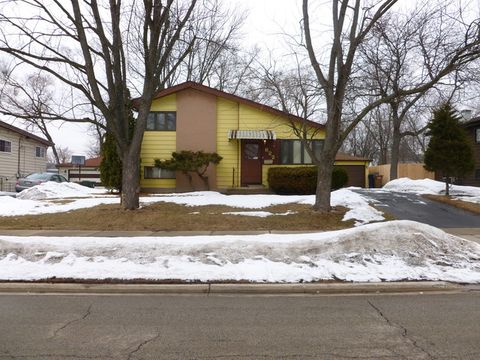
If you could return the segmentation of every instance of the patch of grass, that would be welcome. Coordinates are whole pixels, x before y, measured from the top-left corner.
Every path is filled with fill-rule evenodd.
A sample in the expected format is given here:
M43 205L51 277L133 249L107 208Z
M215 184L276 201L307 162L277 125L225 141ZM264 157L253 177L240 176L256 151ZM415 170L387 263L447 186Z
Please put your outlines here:
M279 205L261 209L247 209L213 205L192 207L170 203L159 202L133 211L124 210L120 205L101 205L93 208L83 209L63 213L6 217L0 218L0 229L51 230L144 231L260 231L264 230L295 231L320 230L333 230L353 227L353 221L341 221L347 209L339 207L328 213L315 212L310 205L294 204ZM275 213L293 212L289 215L261 217L222 214L226 212L236 212L267 211Z
M426 194L428 195L422 195L426 198L435 201L448 204L461 209L477 214L480 214L480 204L472 203L455 199L449 196L443 195L430 195Z

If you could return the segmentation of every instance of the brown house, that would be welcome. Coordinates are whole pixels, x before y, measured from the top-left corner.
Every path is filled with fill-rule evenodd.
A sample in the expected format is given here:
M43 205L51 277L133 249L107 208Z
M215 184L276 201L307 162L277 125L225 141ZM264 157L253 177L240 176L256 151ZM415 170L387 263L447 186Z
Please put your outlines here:
M462 179L458 181L459 184L471 186L480 186L480 117L476 117L462 124L467 132L469 137L473 144L475 164L475 167L473 172Z

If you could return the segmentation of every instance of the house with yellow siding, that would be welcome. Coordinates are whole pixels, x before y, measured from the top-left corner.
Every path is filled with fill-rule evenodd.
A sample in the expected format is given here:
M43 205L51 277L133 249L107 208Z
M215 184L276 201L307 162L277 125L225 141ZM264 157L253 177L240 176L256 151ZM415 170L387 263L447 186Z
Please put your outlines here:
M216 166L210 165L207 171L209 185L212 190L226 191L245 187L268 188L267 175L269 168L277 166L299 166L311 163L311 159L293 130L292 124L305 124L303 119L259 103L193 82L186 82L161 91L154 98L145 131L141 150L141 189L148 192L183 191L202 189L204 185L201 180L194 177L189 179L181 173L154 167L155 159L167 160L171 158L172 152L186 150L218 153L224 159ZM349 173L350 185L365 187L367 173L368 159L339 154L335 164L346 168ZM320 149L325 134L323 125L310 121L306 122L314 149Z

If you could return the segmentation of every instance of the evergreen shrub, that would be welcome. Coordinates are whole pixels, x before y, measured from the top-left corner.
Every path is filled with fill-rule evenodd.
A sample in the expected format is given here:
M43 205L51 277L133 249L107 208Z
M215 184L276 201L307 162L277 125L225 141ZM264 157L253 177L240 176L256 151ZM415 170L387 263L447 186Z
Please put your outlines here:
M313 166L306 166L302 167L280 167L270 168L268 171L268 182L271 189L277 194L292 195L315 194L317 183L317 168ZM348 173L344 168L338 167L334 167L332 175L332 189L338 189L345 186L348 182Z

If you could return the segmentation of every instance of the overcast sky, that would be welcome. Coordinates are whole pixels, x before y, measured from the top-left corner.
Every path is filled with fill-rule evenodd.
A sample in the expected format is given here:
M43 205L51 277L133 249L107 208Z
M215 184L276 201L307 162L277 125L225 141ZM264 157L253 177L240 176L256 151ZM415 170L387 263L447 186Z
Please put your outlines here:
M250 47L256 44L265 50L277 50L285 46L285 41L281 33L286 32L292 35L299 32L299 23L301 10L299 1L291 0L223 0L235 8L246 9L248 14L243 31L245 46ZM55 143L63 147L66 146L72 150L75 155L87 155L87 152L92 143L93 139L88 130L88 125L82 124L64 124L51 127L51 132Z
M221 0L227 5L239 10L245 9L249 13L243 29L245 49L256 45L265 53L272 51L276 54L286 53L288 46L289 39L284 34L295 36L300 35L301 6L301 0ZM55 143L60 146L66 146L72 150L75 155L86 155L94 140L93 136L88 132L88 125L82 124L64 124L51 127L51 132ZM312 17L312 24L329 26L330 11L315 11L315 17ZM315 0L310 3L311 13L326 4L330 4L330 0ZM408 0L405 4L414 4L414 0ZM476 8L480 7L480 2L475 0ZM314 36L319 36L318 32L314 32Z

